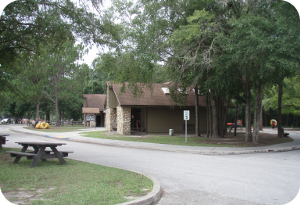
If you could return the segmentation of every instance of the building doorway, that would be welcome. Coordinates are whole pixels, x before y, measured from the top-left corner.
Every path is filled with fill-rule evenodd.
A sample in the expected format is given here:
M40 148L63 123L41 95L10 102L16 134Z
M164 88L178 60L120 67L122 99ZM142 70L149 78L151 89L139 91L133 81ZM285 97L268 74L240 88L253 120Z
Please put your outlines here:
M141 124L141 109L139 108L132 108L131 111L131 130L134 131L142 131Z
M96 115L96 127L101 127L101 115Z

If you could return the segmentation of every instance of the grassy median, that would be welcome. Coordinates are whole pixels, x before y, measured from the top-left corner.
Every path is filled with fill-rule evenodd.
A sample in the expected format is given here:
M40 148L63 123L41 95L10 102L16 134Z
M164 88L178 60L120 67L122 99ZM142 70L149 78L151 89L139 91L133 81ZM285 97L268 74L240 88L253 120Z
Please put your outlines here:
M2 192L9 201L16 204L43 204L47 205L56 204L116 204L133 200L148 193L152 190L153 184L151 180L140 174L109 167L76 161L76 160L65 159L68 164L62 165L58 159L48 160L45 162L40 161L35 168L29 168L32 161L23 157L18 164L12 164L13 160L6 151L15 149L0 149L0 183Z
M263 146L284 143L293 141L291 137L278 138L276 134L260 133L258 143L245 142L245 133L240 133L235 136L231 133L227 133L224 138L207 138L205 134L202 134L202 137L197 137L190 134L187 139L187 143L185 143L185 135L177 135L173 136L163 135L143 135L139 136L131 135L125 135L125 136L114 133L112 133L105 131L99 131L95 132L85 132L79 134L85 137L100 138L116 140L130 141L143 142L163 144L177 145L192 146L196 146L219 147L244 147Z

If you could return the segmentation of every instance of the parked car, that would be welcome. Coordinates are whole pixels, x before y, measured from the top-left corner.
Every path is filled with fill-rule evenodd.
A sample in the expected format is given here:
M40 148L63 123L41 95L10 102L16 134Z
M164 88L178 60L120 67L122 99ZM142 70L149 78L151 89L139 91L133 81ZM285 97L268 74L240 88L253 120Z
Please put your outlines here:
M6 124L11 123L11 119L9 118L4 118L1 120L1 124Z

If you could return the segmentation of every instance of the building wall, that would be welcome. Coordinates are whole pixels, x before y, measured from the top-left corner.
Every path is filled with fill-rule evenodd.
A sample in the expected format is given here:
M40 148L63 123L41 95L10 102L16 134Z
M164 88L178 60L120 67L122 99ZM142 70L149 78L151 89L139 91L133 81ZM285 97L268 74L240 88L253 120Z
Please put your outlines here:
M170 129L174 129L174 133L185 133L185 122L183 119L183 110L190 110L190 120L186 123L188 123L188 133L195 133L195 108L193 107L186 108L170 107L141 107L141 127L146 129L146 133L168 133ZM108 131L116 130L120 134L130 134L131 128L131 107L119 106L116 96L112 89L108 85L107 90L107 100L106 104L105 125ZM200 133L205 133L207 128L206 107L199 107L199 119Z
M193 108L180 108L160 107L162 108L149 107L147 110L147 132L150 133L157 133L161 132L165 133L169 132L169 129L174 129L174 133L183 133L185 132L184 127L185 129L185 122L183 119L183 111L186 110L190 110L190 120L187 121L188 127L188 131L191 133L195 133L195 109ZM206 115L205 108L200 107L199 110L199 117L200 133L202 133L206 132L207 127L206 120Z
M85 98L83 98L83 107L88 107L87 103L87 99Z
M115 94L112 88L108 88L108 98L106 98L110 100L108 101L107 102L107 103L110 109L111 108L116 108L118 106L118 102Z

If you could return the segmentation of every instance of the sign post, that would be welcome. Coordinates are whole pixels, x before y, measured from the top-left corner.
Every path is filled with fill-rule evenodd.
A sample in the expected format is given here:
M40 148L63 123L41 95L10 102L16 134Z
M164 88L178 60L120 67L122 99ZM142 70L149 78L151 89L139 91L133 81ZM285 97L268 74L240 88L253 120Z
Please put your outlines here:
M187 143L187 122L190 118L190 111L188 110L184 110L184 114L185 126L185 143Z

